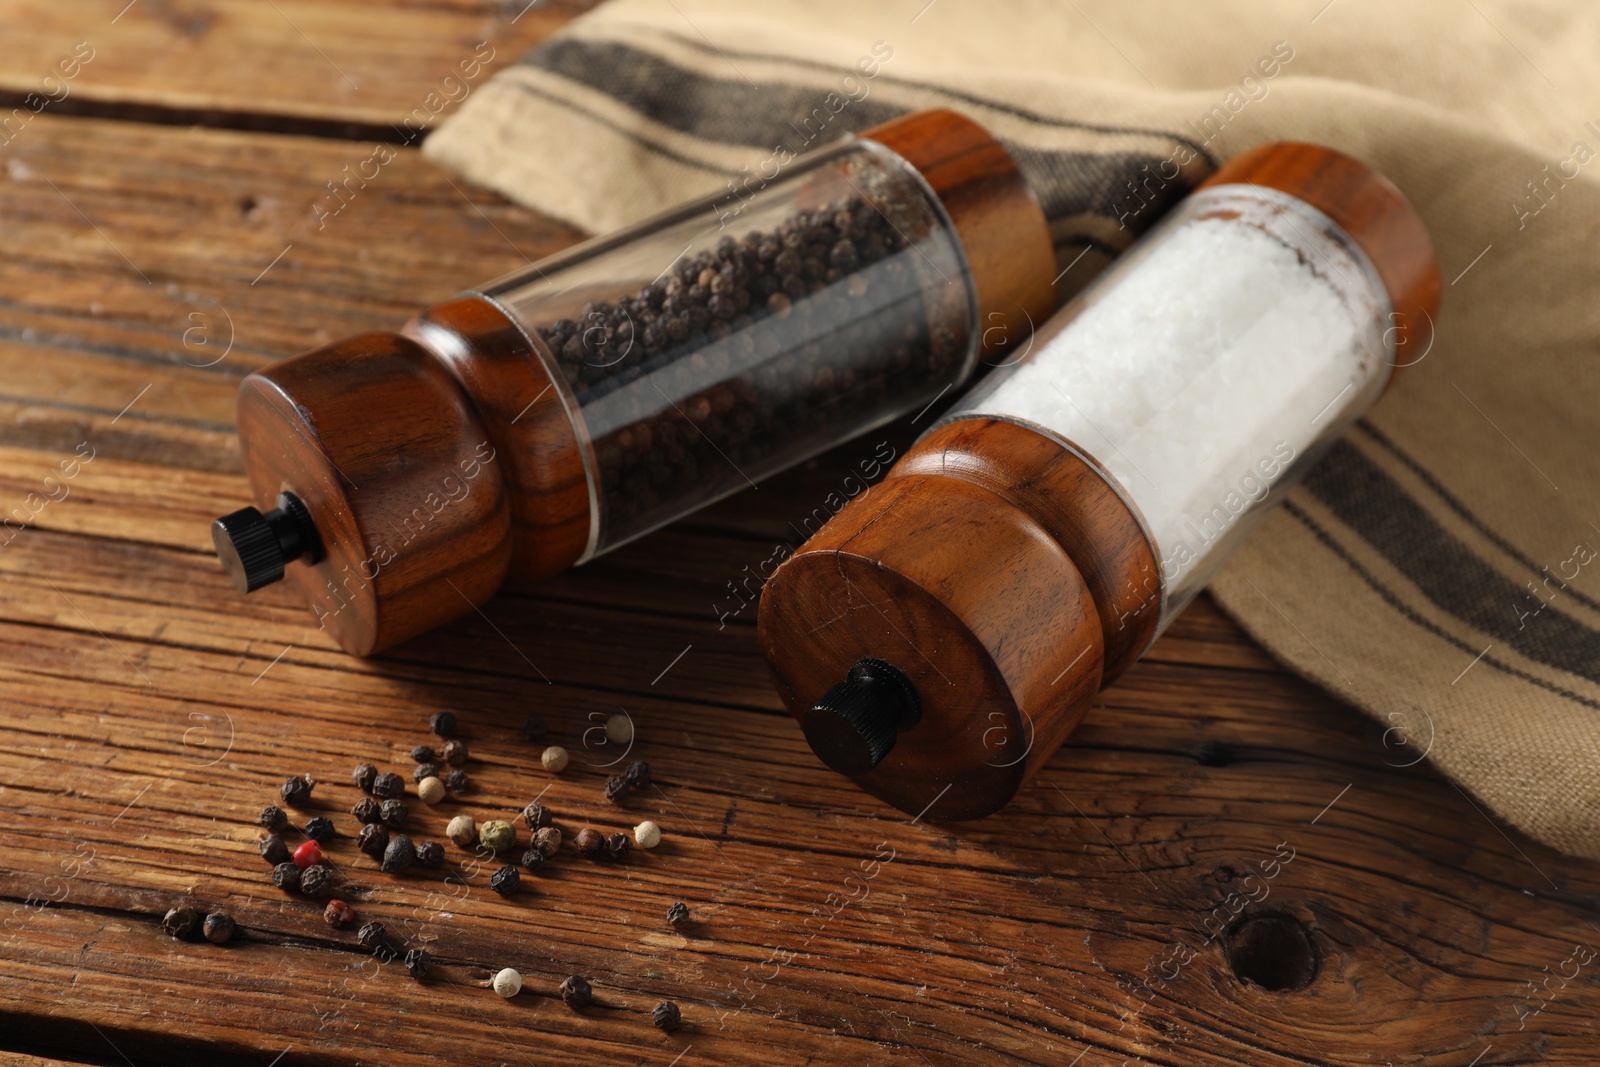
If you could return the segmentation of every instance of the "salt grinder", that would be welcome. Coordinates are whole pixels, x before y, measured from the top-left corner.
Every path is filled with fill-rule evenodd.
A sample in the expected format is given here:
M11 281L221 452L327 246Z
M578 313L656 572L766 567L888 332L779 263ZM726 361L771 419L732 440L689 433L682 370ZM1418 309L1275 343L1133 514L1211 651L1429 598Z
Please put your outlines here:
M1353 158L1313 145L1286 143L1261 146L1224 166L1034 336L1027 353L994 371L921 438L871 491L859 496L777 569L760 599L760 640L780 694L821 760L903 811L948 819L976 818L999 810L1063 742L1100 690L1121 675L1201 588L1234 548L1345 428L1369 408L1404 364L1426 354L1440 291L1438 265L1420 217L1388 181Z
M349 653L368 655L472 610L509 581L527 584L578 564L849 438L926 405L973 374L985 355L1011 350L1054 309L1052 247L1044 214L1004 148L977 125L947 110L915 113L789 163L771 177L750 177L717 206L698 201L546 259L420 313L400 331L354 336L247 376L241 387L237 414L244 460L257 504L215 521L212 533L223 565L244 593L286 576L298 586L319 621Z

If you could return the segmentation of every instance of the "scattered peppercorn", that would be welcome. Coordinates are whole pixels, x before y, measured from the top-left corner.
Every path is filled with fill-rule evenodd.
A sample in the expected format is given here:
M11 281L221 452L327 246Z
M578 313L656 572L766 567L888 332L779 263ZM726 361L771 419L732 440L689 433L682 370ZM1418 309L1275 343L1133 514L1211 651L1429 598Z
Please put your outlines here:
M258 817L259 824L268 830L275 833L284 829L288 826L288 819L286 813L276 805L268 805L262 809Z
M388 946L387 930L380 921L369 921L360 927L357 934L358 943L364 948L372 951Z
M303 869L322 863L323 855L318 843L308 840L296 848L292 856L293 861Z
M458 795L468 792L471 787L471 781L469 775L462 769L453 769L444 776L443 781L449 791Z
M509 897L515 893L520 883L520 874L516 867L508 864L497 869L491 876L489 884L491 889L503 897Z
M620 744L625 744L631 741L634 735L634 727L630 716L625 713L619 713L609 717L605 724L605 733L608 740L613 743Z
M304 807L310 800L314 782L307 776L295 776L285 780L280 788L280 795L284 803L292 807Z
M485 848L498 853L509 849L514 845L516 838L516 829L510 822L503 820L487 820L478 828L478 840Z
M365 795L351 808L351 814L360 822L364 824L376 823L381 821L381 809L378 801L371 797Z
M358 835L358 847L361 852L376 860L381 860L389 840L388 830L380 823L373 822L363 825Z
M525 825L531 830L535 830L552 825L553 815L547 808L535 801L528 804L523 810L522 817Z
M295 863L288 861L275 865L272 871L272 879L275 887L285 892L294 892L299 889L301 881L301 868Z
M321 898L331 895L336 877L333 870L328 866L318 865L303 869L300 881L300 890L304 895L314 898Z
M681 1027L681 1012L677 1005L670 1001L664 1001L657 1004L651 1011L653 1025L665 1032L675 1032Z
M392 772L382 772L375 777L372 783L371 792L374 796L383 799L392 799L402 797L405 791L404 781L399 775Z
M424 744L419 744L412 749L410 753L410 757L414 762L421 763L429 763L435 761L435 751L430 745Z
M559 851L562 841L561 830L552 826L539 829L534 833L533 838L534 846L548 858L553 856Z
M380 868L386 874L406 869L414 863L416 856L415 849L407 835L400 834L394 836L386 846Z
M370 763L363 762L356 765L352 773L352 778L355 785L361 790L368 793L372 792L375 779L379 773L376 767Z
M567 750L560 746L550 746L545 749L541 755L541 763L546 770L553 773L558 773L565 769L569 762L569 756Z
M456 736L458 725L454 714L447 711L441 711L433 714L430 718L430 729L436 735L442 738L452 738Z
M681 928L687 925L691 919L688 907L683 902L676 902L667 911L667 923L674 928Z
M521 862L524 867L531 872L538 872L545 864L547 856L535 845L529 847L522 855Z
M446 827L446 835L453 844L462 849L469 849L477 842L477 827L471 816L463 814L452 818Z
M420 800L431 806L440 803L446 796L446 785L437 777L426 777L418 782L417 793Z
M441 758L450 765L459 767L467 762L468 756L468 750L466 744L459 740L449 740L443 745L440 754Z
M594 858L603 854L605 847L605 839L598 831L592 828L584 828L578 832L574 839L574 846L580 855Z
M661 843L662 835L659 826L653 822L647 820L637 825L634 830L636 843L643 849L652 849Z
M536 714L531 714L526 717L522 726L522 734L526 740L537 743L544 740L547 735L547 726L544 720Z
M275 866L281 863L289 861L290 855L288 848L282 838L274 833L262 838L258 842L258 850L263 859L268 863Z
M231 940L236 930L236 923L232 917L222 912L212 912L205 916L203 924L203 935L207 941L216 944L224 944Z
M427 778L434 777L438 777L440 772L437 764L431 762L419 763L413 770L412 777L413 783L419 783Z
M633 760L627 766L624 773L625 778L629 787L635 790L641 790L647 787L651 781L651 767L647 760Z
M569 976L560 983L559 990L562 998L569 1008L576 1010L589 1006L593 1000L592 988L589 982L580 976Z
M629 784L623 776L615 775L606 779L603 790L605 798L609 801L620 804L627 796L630 790Z
M407 969L413 978L418 981L424 980L428 973L432 961L430 956L424 950L418 949L407 950L404 961Z
M176 939L189 940L193 939L203 921L203 915L197 908L185 906L171 908L164 916L161 924L166 933Z
M439 842L429 840L416 845L416 861L418 865L427 868L435 868L441 866L445 858L443 846Z
M396 799L390 799L382 802L380 806L380 816L382 823L391 829L402 829L409 817L409 809L403 801Z
M335 828L331 819L323 816L316 816L307 821L303 832L308 839L318 842L326 841L335 835Z
M354 911L348 903L340 900L330 900L323 913L325 922L331 927L336 929L344 927L354 919Z
M632 841L625 833L617 832L610 835L605 839L606 850L612 860L621 861L627 858L632 846Z
M509 967L501 970L495 975L492 981L492 987L497 994L509 1000L520 992L523 982L522 977L518 971Z

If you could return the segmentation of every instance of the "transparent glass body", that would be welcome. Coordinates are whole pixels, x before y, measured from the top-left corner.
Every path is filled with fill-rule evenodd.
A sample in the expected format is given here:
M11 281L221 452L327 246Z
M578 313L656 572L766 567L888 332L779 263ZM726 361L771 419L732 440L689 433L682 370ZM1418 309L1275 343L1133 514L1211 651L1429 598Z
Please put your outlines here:
M561 391L584 454L591 490L589 558L924 404L971 374L978 354L977 301L959 238L936 196L916 170L888 148L862 138L804 157L758 189L715 211L703 203L686 206L492 282L480 290L524 328Z
M1385 331L1390 309L1388 294L1365 253L1329 217L1303 201L1269 188L1243 184L1212 187L1190 197L1039 332L1025 357L993 373L942 421L978 416L1006 418L1045 432L1098 468L1136 514L1162 563L1162 629L1192 599L1240 541L1334 439L1378 397L1393 371L1393 351Z

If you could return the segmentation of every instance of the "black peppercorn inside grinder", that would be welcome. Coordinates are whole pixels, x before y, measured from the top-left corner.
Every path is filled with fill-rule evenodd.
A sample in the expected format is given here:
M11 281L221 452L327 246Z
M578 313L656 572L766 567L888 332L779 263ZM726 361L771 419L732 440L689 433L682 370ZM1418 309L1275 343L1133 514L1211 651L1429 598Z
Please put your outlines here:
M364 333L248 376L238 399L238 432L257 504L216 521L213 532L221 560L243 592L286 576L300 588L319 621L352 654L369 654L474 609L508 580L531 582L583 561L856 435L920 408L973 374L986 347L1013 344L1053 310L1053 256L1045 217L1007 152L980 127L950 111L917 112L789 163L771 178L751 178L718 203L696 202L539 262L422 313L397 333Z

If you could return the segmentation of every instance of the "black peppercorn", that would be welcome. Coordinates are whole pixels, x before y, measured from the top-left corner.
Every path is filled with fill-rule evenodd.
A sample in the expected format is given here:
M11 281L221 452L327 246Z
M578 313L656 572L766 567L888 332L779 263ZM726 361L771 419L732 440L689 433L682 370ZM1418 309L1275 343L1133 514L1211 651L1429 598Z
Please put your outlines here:
M372 792L374 781L379 772L373 764L363 762L356 765L352 773L352 779L355 785L364 792Z
M388 843L389 837L387 829L380 823L368 823L363 825L358 835L358 850L376 860L381 860Z
M523 737L528 741L537 743L543 741L547 735L547 725L541 717L535 714L531 714L526 717L522 726ZM660 298L658 293L655 306L659 306Z
M450 740L443 745L440 752L440 758L449 765L458 767L464 764L468 758L468 749L464 742L457 740Z
M166 933L177 939L192 940L198 932L203 920L203 913L193 907L181 906L170 909L163 918L162 925Z
M618 832L610 835L606 838L606 851L613 860L620 861L626 858L632 848L632 840L624 833Z
M442 845L436 841L424 841L416 846L415 853L416 864L426 868L435 868L441 866L444 861L445 855Z
M523 810L522 818L526 826L531 830L536 830L552 825L553 819L552 812L536 801L528 804Z
M307 821L303 832L308 839L319 842L326 841L335 835L335 828L331 819L323 816L316 816Z
M332 894L336 877L332 868L322 865L314 865L303 870L300 879L300 890L304 895L314 898L326 897Z
M646 760L634 760L629 763L625 769L624 776L630 788L641 791L651 783L651 766Z
M454 714L447 711L441 711L433 714L430 718L430 729L436 735L442 738L452 738L456 736L458 724Z
M439 768L435 763L429 762L424 763L420 763L414 768L412 776L414 783L419 783L427 778L434 777L439 777Z
M470 790L471 786L470 776L464 771L457 768L448 772L442 780L449 791L456 794L461 794Z
M590 983L582 977L576 976L569 976L560 983L559 990L563 1000L569 1007L575 1010L585 1008L593 1002L593 992Z
M425 744L421 744L414 747L410 752L410 756L413 761L419 763L430 763L435 761L435 750L429 745Z
M399 775L392 772L384 772L377 774L371 785L371 793L376 797L382 799L392 799L402 797L405 791L404 781Z
M604 795L606 799L614 803L621 803L626 797L630 789L629 784L623 776L615 775L607 778L604 784Z
M530 846L523 854L521 858L522 865L530 872L538 872L545 865L547 858L543 852L536 846Z
M269 864L276 865L289 861L290 853L283 839L278 834L271 834L258 840L258 850L260 854Z
M221 912L212 912L205 916L203 924L203 935L207 941L217 944L227 943L234 935L237 926L231 916Z
M383 801L380 807L380 817L384 825L395 830L403 828L409 817L409 809L403 801L395 799Z
M690 922L690 914L686 904L677 901L667 911L667 923L674 928L682 928Z
M574 839L574 846L579 854L593 858L600 856L605 850L605 839L598 831L592 828L584 828L578 832Z
M520 881L520 875L516 867L508 864L499 868L490 876L490 888L503 897L508 897L515 893Z
M416 858L415 848L409 838L402 834L393 837L388 843L384 851L380 867L383 872L390 873L403 870L412 865Z
M357 934L358 943L363 947L371 951L386 947L388 943L387 930L380 921L369 921L360 927Z
M351 808L351 813L360 823L368 824L381 821L381 810L379 802L371 797L363 797Z
M288 819L286 813L276 805L268 805L262 809L258 817L259 824L268 830L275 833L284 829L288 826Z
M428 953L420 949L413 949L406 952L404 963L411 976L418 981L424 980L428 973L432 960Z
M665 1032L675 1032L681 1027L681 1012L677 1005L670 1001L664 1001L657 1004L651 1011L653 1025Z
M291 861L278 863L273 869L271 877L275 887L285 892L294 892L299 889L301 882L301 868Z
M280 788L280 795L284 803L292 807L303 807L309 802L314 783L306 776L295 776L285 780Z

